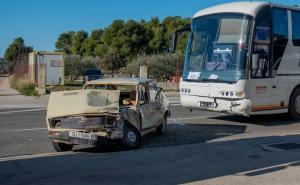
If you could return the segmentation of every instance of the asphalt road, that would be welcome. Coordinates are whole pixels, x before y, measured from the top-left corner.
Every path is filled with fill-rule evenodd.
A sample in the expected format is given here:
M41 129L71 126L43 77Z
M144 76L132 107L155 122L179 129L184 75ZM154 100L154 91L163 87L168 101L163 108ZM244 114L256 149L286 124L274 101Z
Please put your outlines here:
M0 151L0 157L7 157L23 155L28 155L55 152L49 139L45 121L46 111L38 108L33 109L0 109L0 145L2 149ZM198 111L190 112L178 105L172 107L172 117L169 119L168 132L165 136L158 137L154 134L147 135L143 140L142 148L161 147L197 143L220 137L242 132L244 128L243 126L231 126L213 125L209 119L207 124L191 124L193 120L202 120L207 118L210 116L215 116L214 113L210 113ZM121 150L116 146L105 145L101 150L112 151ZM88 146L75 146L75 152L78 149L91 148ZM216 135L214 132L223 134ZM188 137L185 136L188 132Z
M171 107L172 115L168 123L168 132L163 136L158 136L151 134L143 138L143 143L140 149L129 151L124 151L116 146L105 146L97 148L91 148L87 146L77 147L74 151L59 154L54 151L51 143L47 136L45 121L45 110L15 109L0 109L0 184L128 184L179 184L183 183L210 184L272 184L296 184L300 182L298 176L300 161L300 150L274 152L265 148L266 143L299 141L300 124L289 119L287 115L256 116L249 118L237 116L198 111L191 112L177 105Z

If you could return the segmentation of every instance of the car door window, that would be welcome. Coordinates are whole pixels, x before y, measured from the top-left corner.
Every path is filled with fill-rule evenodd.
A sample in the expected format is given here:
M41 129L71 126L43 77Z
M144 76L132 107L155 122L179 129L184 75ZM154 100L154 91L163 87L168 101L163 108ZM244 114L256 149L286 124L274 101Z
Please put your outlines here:
M161 103L162 101L162 99L161 88L157 87L154 87L150 86L149 88L150 102L152 103L157 102Z
M139 97L139 101L140 105L146 104L149 103L149 97L147 91L147 87L145 85L141 85L143 86L140 86Z

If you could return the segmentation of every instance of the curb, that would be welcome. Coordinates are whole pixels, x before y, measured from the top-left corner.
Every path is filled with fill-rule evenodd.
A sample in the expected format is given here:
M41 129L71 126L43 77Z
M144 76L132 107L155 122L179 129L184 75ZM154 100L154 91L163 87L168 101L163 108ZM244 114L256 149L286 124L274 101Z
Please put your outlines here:
M0 96L18 96L22 94L20 94L0 94Z

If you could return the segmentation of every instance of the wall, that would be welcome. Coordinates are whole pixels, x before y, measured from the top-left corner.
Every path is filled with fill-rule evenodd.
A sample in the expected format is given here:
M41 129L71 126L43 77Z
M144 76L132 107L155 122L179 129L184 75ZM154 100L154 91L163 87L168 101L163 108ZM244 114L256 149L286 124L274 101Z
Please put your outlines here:
M171 82L158 82L158 86L164 89L162 90L164 91L179 91L179 83Z

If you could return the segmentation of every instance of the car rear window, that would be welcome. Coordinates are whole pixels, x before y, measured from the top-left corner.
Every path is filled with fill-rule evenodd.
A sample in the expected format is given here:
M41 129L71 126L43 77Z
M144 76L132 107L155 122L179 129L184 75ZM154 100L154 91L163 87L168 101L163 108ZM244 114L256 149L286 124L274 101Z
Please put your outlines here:
M123 85L107 84L89 84L85 86L84 89L90 89L107 90L120 90L120 92L128 92L135 91L135 86L133 85Z

